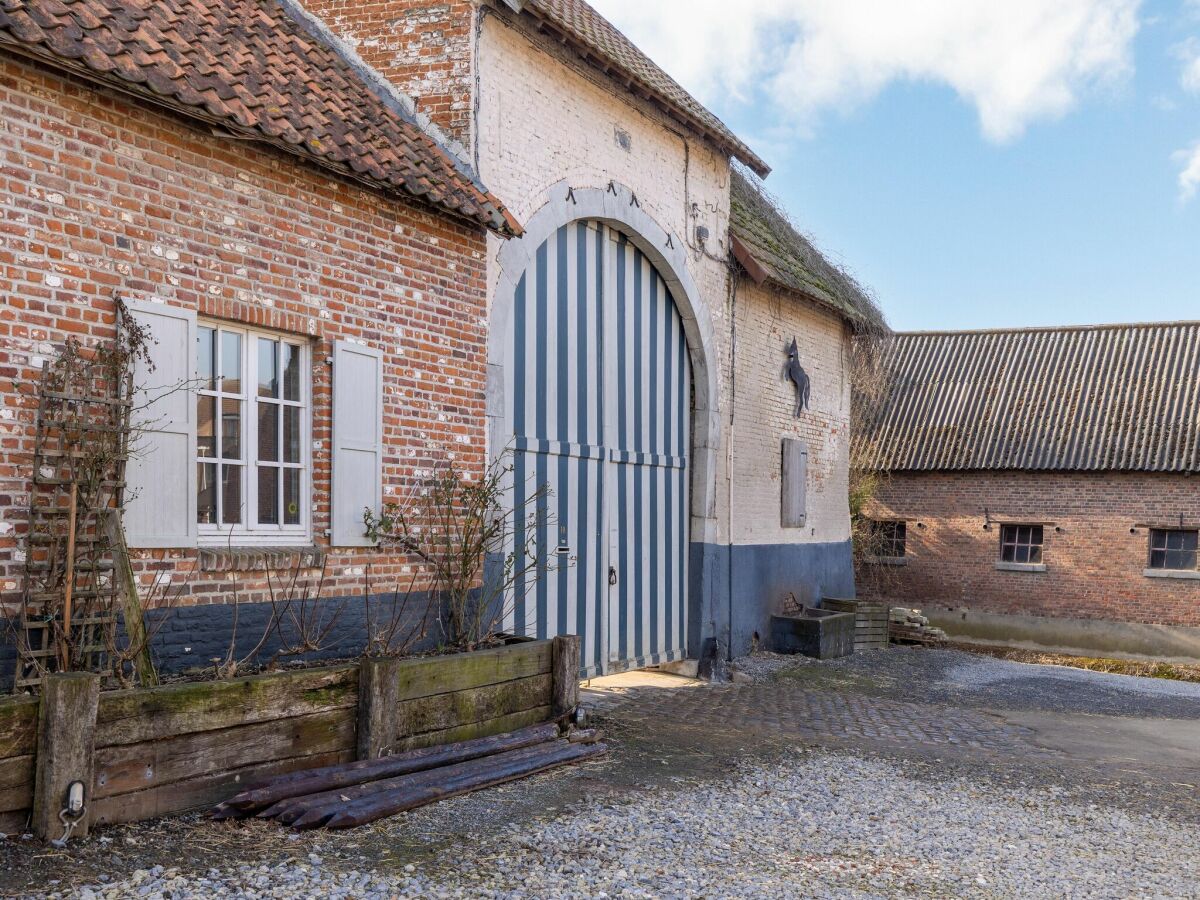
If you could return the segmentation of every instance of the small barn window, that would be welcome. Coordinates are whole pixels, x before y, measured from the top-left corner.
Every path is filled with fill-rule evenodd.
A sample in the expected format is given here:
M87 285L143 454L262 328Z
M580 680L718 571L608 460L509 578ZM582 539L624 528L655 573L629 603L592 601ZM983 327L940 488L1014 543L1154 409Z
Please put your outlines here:
M1015 525L1003 525L1001 529L1001 562L1023 564L1041 564L1044 534L1042 525Z
M906 521L870 521L869 526L871 555L883 559L903 559L906 555Z
M1200 531L1176 529L1150 529L1150 542L1149 568L1161 570L1182 570L1193 571L1197 569L1197 555Z

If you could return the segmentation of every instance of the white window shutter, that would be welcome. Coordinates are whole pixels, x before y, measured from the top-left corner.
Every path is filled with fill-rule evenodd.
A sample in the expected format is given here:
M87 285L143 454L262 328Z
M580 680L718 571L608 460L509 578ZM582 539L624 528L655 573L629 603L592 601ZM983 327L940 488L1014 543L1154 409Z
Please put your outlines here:
M383 352L378 349L348 342L335 342L333 358L331 540L332 546L371 546L372 542L365 533L364 509L379 514L382 500L383 421Z
M196 479L196 404L194 390L197 329L195 312L165 304L130 300L125 305L132 318L147 330L152 370L143 359L135 362L130 457L126 467L126 498L124 522L128 546L140 548L190 548L197 544Z
M784 438L782 442L782 476L781 480L782 494L781 523L783 528L804 527L806 523L807 479L808 449L807 444L796 439Z

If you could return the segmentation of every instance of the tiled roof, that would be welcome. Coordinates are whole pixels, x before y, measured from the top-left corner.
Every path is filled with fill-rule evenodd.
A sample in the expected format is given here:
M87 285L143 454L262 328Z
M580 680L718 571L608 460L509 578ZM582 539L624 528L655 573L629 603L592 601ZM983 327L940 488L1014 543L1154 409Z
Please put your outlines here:
M637 93L642 93L657 101L686 123L707 136L762 177L769 173L770 167L708 110L599 13L585 0L504 0L509 6L536 17L541 28L555 31L589 61L612 74L623 76Z
M520 226L471 174L368 71L363 71L301 11L280 0L0 0L0 45L241 134L249 134L376 187L414 197L505 234L520 233Z
M888 471L1005 470L1200 472L1200 322L991 331L898 334L889 352L890 388L877 416L856 437L870 467Z
M875 304L853 280L826 259L791 223L769 198L748 178L736 170L732 171L730 228L735 256L750 276L758 283L769 281L780 287L796 292L833 309L859 328L884 328L882 316Z

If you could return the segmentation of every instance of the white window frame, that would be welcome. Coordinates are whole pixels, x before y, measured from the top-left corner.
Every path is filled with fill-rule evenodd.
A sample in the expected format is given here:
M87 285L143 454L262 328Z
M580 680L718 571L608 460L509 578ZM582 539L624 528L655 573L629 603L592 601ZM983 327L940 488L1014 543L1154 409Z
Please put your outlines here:
M213 524L198 522L198 544L203 547L296 546L312 544L311 486L312 482L312 386L311 345L307 339L293 334L248 327L229 322L202 318L197 321L197 343L206 328L216 332L216 378L220 379L221 333L236 333L242 338L241 377L242 431L240 466L242 470L242 522L237 524ZM280 439L278 469L300 468L300 524L258 524L258 497L258 351L260 338L292 345L300 351L300 370L299 401L282 400L283 366L278 373L281 397L270 401L273 405L299 407L300 451L298 464L282 463L283 443ZM200 456L198 438L193 450L193 465L225 461L220 459ZM221 451L221 402L218 398L215 427L218 457ZM215 396L206 386L206 377L198 375L197 396ZM193 364L198 371L198 343L194 351ZM283 480L280 476L279 491L282 506ZM220 495L220 478L215 489ZM279 426L282 432L282 412Z

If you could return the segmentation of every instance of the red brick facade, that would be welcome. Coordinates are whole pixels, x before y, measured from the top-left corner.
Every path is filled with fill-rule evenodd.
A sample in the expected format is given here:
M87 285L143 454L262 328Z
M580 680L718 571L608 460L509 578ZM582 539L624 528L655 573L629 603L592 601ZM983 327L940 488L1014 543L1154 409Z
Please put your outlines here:
M394 0L311 0L304 7L323 20L332 32L352 46L366 63L415 101L417 111L427 115L450 136L466 144L470 133L473 96L473 75L472 68L474 5L470 0L447 0L399 3Z
M907 566L860 573L860 586L884 595L898 605L960 607L991 613L1108 620L1169 625L1200 626L1200 579L1147 577L1149 526L1200 525L1200 485L1194 477L1172 474L973 472L969 473L897 473L886 479L869 513L875 519L904 519L907 523ZM1000 523L1043 523L1045 572L1028 572L999 570Z
M115 296L158 299L195 310L202 316L305 336L311 343L313 410L312 455L313 533L320 544L329 520L330 378L326 360L335 339L359 340L385 350L384 499L419 467L450 452L470 471L484 465L486 344L485 236L482 229L424 207L384 197L252 142L216 137L204 128L21 62L0 56L0 381L0 594L8 603L19 599L35 412L31 399L9 387L35 385L41 366L71 334L87 344L112 335ZM330 558L327 593L362 591L362 570L369 562L379 590L406 561L369 551L336 552ZM247 603L269 599L261 575L201 573L189 585L188 603L224 602L236 586ZM153 569L189 570L199 554L194 550L145 553L139 564L146 580Z

